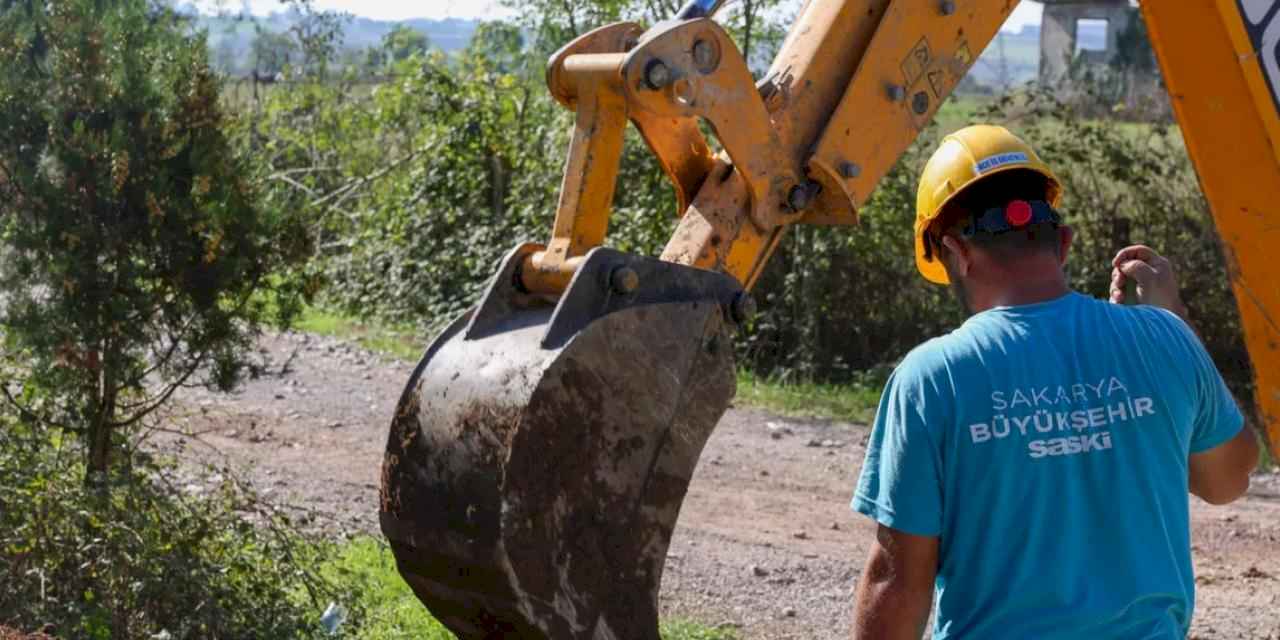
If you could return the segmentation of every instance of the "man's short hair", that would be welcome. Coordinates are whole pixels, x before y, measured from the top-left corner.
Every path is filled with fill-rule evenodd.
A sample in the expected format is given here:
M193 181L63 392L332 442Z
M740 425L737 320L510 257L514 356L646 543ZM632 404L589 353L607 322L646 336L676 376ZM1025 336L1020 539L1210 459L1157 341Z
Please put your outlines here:
M946 234L956 235L975 218L991 208L1004 208L1010 202L1016 200L1034 201L1048 199L1049 181L1044 175L1030 169L1014 169L982 178L972 183L948 202L929 230L937 249L942 250L941 239ZM1043 251L1058 251L1056 224L1044 222L998 234L980 231L964 238L975 245L994 254L998 259L1012 259Z

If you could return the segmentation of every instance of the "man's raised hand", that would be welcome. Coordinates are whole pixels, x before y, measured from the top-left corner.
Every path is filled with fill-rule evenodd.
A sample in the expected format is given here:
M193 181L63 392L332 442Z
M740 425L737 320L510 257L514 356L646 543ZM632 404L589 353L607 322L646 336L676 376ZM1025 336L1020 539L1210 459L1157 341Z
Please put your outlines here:
M1144 245L1133 245L1120 250L1113 260L1113 268L1110 289L1110 300L1114 303L1125 303L1125 286L1131 280L1136 283L1137 303L1162 307L1186 319L1186 308L1181 300L1177 282L1172 263L1149 247Z

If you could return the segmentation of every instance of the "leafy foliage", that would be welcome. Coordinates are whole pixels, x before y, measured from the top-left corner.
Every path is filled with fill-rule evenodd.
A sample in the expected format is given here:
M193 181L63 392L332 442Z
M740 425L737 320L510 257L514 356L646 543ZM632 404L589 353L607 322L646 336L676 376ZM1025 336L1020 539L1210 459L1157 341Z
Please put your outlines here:
M404 25L397 25L388 34L384 36L382 45L388 56L389 61L396 62L406 59L413 55L420 55L427 51L429 44L427 37L416 30Z
M254 73L261 77L273 77L283 73L293 61L296 54L296 46L292 38L285 34L273 32L255 24L254 36L250 46L250 56L253 62L252 66Z
M336 58L342 43L342 28L351 19L348 14L316 9L314 5L315 0L282 0L283 4L298 18L289 25L288 32L296 43L300 54L299 69L303 74L311 78L324 79L328 76L329 67Z
M339 82L298 85L271 94L241 134L262 160L258 179L268 186L265 206L302 212L311 221L328 283L327 297L346 312L435 325L456 315L477 297L502 256L520 240L544 239L555 211L571 115L551 100L519 43L518 33L506 26L481 28L467 53L453 61L438 53L412 57L392 67L395 81L379 85L371 92L358 91L355 77ZM675 209L673 191L638 136L629 136L624 151L624 173L615 203L615 246L655 254L670 233Z
M334 300L350 310L378 311L392 317L440 320L460 311L479 291L498 258L518 238L545 224L554 208L556 177L544 159L557 152L564 122L547 100L533 98L529 86L477 65L477 81L462 82L437 53L427 57L415 56L395 66L396 82L381 85L371 94L353 96L347 86L315 84L273 94L248 135L261 142L266 161L261 178L276 187L270 196L272 208L293 208L313 218L327 278L342 285L329 290Z
M315 86L302 93L272 95L258 130L274 152L272 172L290 172L302 185L275 184L272 197L306 198L326 206L307 215L323 227L321 262L330 285L327 295L345 313L434 326L474 302L502 254L519 241L544 239L554 210L570 115L551 102L541 81L543 38L567 38L605 20L666 14L677 9L661 3L603 2L566 7L555 3L537 4L520 19L534 42L524 45L519 30L495 23L482 29L463 56L419 56L396 66L396 80L364 95L348 86ZM849 382L877 376L912 347L959 324L964 314L947 289L926 283L915 270L910 241L918 173L943 131L926 129L862 207L858 228L790 228L756 289L762 310L740 341L738 360L755 374L772 380ZM1126 241L1150 241L1179 261L1207 341L1239 392L1247 392L1248 374L1222 260L1194 174L1174 127L1116 121L1107 91L1082 91L1064 102L1045 92L1027 92L965 119L1000 121L1020 130L1061 172L1068 186L1067 215L1079 232L1071 275L1078 289L1105 295L1109 257ZM627 251L656 255L670 235L674 205L671 189L636 135L627 137L608 243ZM740 39L745 6L722 14ZM1127 65L1140 67L1139 51Z
M108 497L83 486L78 480L84 470L75 446L53 434L34 432L13 423L0 424L0 620L19 628L36 629L50 622L57 636L92 639L157 637L165 631L173 638L295 638L322 637L316 619L327 600L350 598L311 568L322 548L290 532L287 520L258 501L244 486L225 475L207 495L183 490L177 470L140 456L124 483Z
M229 122L219 106L220 84L208 67L203 40L189 35L179 17L145 0L70 0L56 3L18 3L0 13L0 56L9 61L0 70L0 277L5 297L0 316L5 352L12 360L3 374L22 383L17 398L6 385L3 392L29 422L60 426L89 440L89 470L96 474L106 473L118 433L134 427L186 383L229 389L245 369L243 354L270 309L285 322L299 309L299 292L279 288L274 299L263 297L270 276L309 255L305 240L289 214L263 211L225 132Z

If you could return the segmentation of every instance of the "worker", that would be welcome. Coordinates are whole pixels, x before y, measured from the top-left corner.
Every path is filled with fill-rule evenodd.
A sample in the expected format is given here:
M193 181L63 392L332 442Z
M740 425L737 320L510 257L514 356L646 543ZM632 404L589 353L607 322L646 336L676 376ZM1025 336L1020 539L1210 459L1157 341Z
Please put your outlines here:
M1002 127L978 125L946 136L920 176L914 236L917 268L928 281L951 285L971 316L958 329L914 348L895 369L884 390L851 506L876 521L878 529L855 594L855 638L918 640L932 611L934 638L1185 639L1194 609L1188 491L1213 504L1229 503L1244 494L1259 454L1256 439L1191 326L1169 261L1144 245L1123 248L1114 259L1109 302L1072 292L1063 271L1073 237L1058 211L1062 184L1029 146ZM1136 306L1124 305L1126 284L1136 282Z

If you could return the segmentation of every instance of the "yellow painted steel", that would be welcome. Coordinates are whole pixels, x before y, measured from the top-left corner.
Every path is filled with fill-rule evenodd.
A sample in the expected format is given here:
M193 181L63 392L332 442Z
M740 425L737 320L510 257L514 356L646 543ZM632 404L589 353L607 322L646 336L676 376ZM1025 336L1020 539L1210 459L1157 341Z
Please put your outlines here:
M759 89L770 117L767 125L775 129L780 153L788 156L791 162L804 164L812 154L811 149L830 121L889 5L889 0L837 1L811 0L805 4ZM713 169L661 255L664 260L725 271L750 288L757 281L787 226L763 229L742 219L749 213L750 198L745 181L734 171L725 172L723 162L720 169ZM853 204L838 191L824 190L798 221L825 224L852 224L857 221ZM736 133L763 136L748 129Z
M789 190L799 184L803 170L793 154L786 153L745 60L726 31L709 18L656 26L637 49L631 52L621 71L622 83L628 103L635 112L646 112L663 117L698 117L711 126L738 174L744 179L750 193L750 217L759 226L767 230L787 220L786 202ZM649 87L645 79L654 64L667 68L670 81L660 88ZM701 48L706 54L700 67L694 52Z
M546 249L527 255L520 271L520 279L529 292L554 293L564 290L586 251L602 244L606 236L627 121L627 105L620 88L618 70L626 54L600 51L622 46L626 37L634 37L633 25L624 23L603 28L584 36L553 56L553 68L548 70L547 81L553 95L563 104L576 110L575 126L565 167L551 238Z
M1259 419L1265 424L1272 452L1280 457L1280 312L1280 271L1275 262L1280 240L1280 117L1277 110L1280 85L1280 63L1276 48L1280 33L1280 2L1237 0L1146 0L1141 6L1171 99L1225 249L1255 376ZM1194 305L1194 291L1187 304Z
M889 5L841 102L832 115L809 163L810 173L828 191L842 193L855 207L860 205L925 126L997 32L1017 3L1005 1L936 2L929 0L897 0Z

